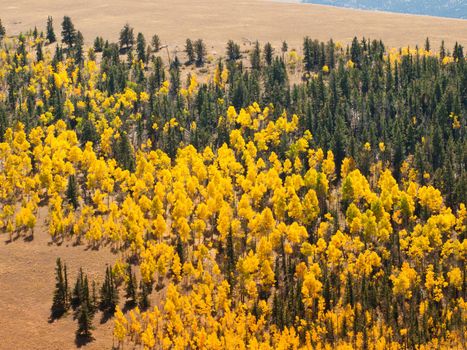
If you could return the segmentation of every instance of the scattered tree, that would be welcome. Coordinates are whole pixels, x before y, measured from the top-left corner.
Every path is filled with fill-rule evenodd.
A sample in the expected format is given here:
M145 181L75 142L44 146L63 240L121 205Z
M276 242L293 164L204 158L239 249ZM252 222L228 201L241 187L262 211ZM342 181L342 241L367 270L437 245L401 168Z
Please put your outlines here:
M67 16L64 16L62 24L62 33L61 31L62 38L62 42L67 45L69 50L72 48L76 41L77 35L77 33L72 22L71 18Z

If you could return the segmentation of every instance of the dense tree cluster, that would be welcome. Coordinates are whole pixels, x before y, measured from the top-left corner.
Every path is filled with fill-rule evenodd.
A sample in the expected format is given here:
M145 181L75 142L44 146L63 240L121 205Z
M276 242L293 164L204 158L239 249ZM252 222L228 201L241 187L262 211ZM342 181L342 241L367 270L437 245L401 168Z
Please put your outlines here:
M181 66L176 58L166 66L160 55L144 61L149 51L140 35L137 58L132 56L133 30L128 24L122 31L120 44L103 43L101 63L77 54L79 31L67 50L57 49L36 61L29 51L43 39L25 35L4 44L0 56L0 169L0 229L12 235L32 234L39 206L47 205L49 232L53 241L73 240L96 249L106 244L121 256L107 273L101 289L101 309L115 313L114 335L119 345L140 344L147 348L238 348L285 349L308 348L351 348L368 349L465 346L467 312L466 243L466 148L467 69L461 45L442 55L420 48L385 49L383 42L354 39L348 49L332 41L321 43L305 37L302 56L284 43L279 57L271 44L254 43L245 60L234 42L227 43L227 58L207 67L209 82L201 84L193 73L183 83ZM78 334L87 335L95 304L86 276L80 273L70 303L77 306ZM66 274L57 261L57 290L53 309L59 313L67 307ZM191 64L206 65L206 47L202 40L186 41L186 53ZM119 306L118 285L125 282L128 315ZM64 36L73 29L64 19ZM128 59L121 59L120 50L129 51Z

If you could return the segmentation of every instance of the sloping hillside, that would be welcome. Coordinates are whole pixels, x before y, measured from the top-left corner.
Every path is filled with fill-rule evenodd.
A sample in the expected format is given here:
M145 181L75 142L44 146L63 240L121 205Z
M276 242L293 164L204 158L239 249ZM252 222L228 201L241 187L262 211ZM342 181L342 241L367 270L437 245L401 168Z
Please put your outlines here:
M25 0L10 1L0 0L2 10L0 16L9 34L15 34L26 31L37 26L39 30L45 30L46 16L52 15L58 25L65 14L69 16L90 44L98 34L109 40L117 40L120 29L128 22L148 37L157 32L163 42L173 49L183 50L186 37L194 39L203 38L211 52L224 53L227 40L232 39L239 42L250 40L268 41L279 46L282 40L287 40L290 48L301 48L303 36L326 41L332 38L336 41L350 42L354 36L381 39L390 47L413 46L423 43L428 35L434 47L438 48L443 38L447 47L453 47L456 40L466 46L467 42L467 24L465 20L404 15L356 10L317 5L286 3L264 0L199 0L194 3L188 0L141 0L137 2L125 0L96 0L92 1L80 0L47 0L40 2Z

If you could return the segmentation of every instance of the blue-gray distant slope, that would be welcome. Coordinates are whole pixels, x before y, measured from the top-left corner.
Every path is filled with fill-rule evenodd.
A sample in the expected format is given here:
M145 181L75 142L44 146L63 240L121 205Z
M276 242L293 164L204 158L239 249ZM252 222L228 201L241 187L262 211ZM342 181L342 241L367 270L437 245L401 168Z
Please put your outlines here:
M467 0L304 0L301 2L352 8L386 11L413 14L458 18L467 19Z

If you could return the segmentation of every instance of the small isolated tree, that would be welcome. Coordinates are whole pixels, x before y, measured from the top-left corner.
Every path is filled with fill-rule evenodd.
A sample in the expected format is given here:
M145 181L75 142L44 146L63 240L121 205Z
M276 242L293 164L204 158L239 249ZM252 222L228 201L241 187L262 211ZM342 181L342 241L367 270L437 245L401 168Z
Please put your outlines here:
M226 51L226 55L228 60L231 61L235 61L241 58L240 47L239 45L232 40L229 40L227 44Z
M156 34L154 34L152 38L151 45L152 45L152 49L154 52L158 52L160 50L161 42L159 36Z
M43 55L42 44L41 42L40 42L36 44L36 60L38 61L42 61L44 57Z
M61 317L70 307L70 296L68 282L66 265L62 265L61 259L57 258L56 262L55 275L56 282L55 289L53 297L53 301L51 309L51 318L54 319Z
M284 40L282 44L281 51L284 58L285 53L288 51L288 43L285 41Z
M66 195L67 197L68 203L72 205L75 210L77 209L79 205L78 200L78 190L75 175L70 175L68 179L68 183Z
M71 49L75 43L77 34L73 24L70 17L66 16L65 15L62 24L62 42L67 45L69 49Z
M93 46L94 48L94 52L99 53L97 52L102 52L104 48L104 39L101 37L96 37L94 41L94 45Z
M134 44L134 31L132 27L127 23L122 29L120 33L120 40L119 38L120 49L131 50Z
M92 286L92 291L90 297L89 304L91 313L94 315L97 311L98 307L98 303L97 286L95 281L93 279Z
M207 53L206 49L206 45L204 43L202 39L198 39L194 44L194 46L196 57L196 65L199 67L204 65L206 58Z
M444 40L442 40L439 53L440 57L440 60L443 60L445 58L446 54L445 44Z
M260 46L258 41L256 41L255 46L253 49L253 50L250 55L250 61L252 69L259 70L261 67L261 53Z
M0 21L0 39L1 41L6 34L6 30L2 23L1 18Z
M126 295L128 305L136 305L137 301L137 283L135 274L132 271L130 263L128 266L127 273Z
M76 36L75 45L74 43L75 48L74 53L74 57L77 64L80 65L83 63L84 59L84 39L82 34L79 30Z
M118 304L118 292L112 272L111 268L107 266L106 272L105 279L101 289L101 300L100 307L102 311L107 312L111 312L111 313L115 312L115 309Z
M122 132L119 139L114 141L113 148L114 146L114 152L115 158L119 164L122 168L128 170L133 171L135 167L135 159L133 149L129 138L126 132Z
M431 47L430 45L430 41L428 37L427 36L425 43L425 51L430 51Z
M264 59L265 61L268 66L272 64L274 52L274 50L271 44L272 43L267 42L264 47Z
M56 42L56 36L54 30L53 23L53 19L50 15L47 20L46 33L46 38L49 44Z
M187 40L186 38L185 50L188 60L188 64L192 64L195 60L195 53L193 44L192 40L188 38Z
M56 66L58 62L64 61L63 60L63 50L61 46L60 45L56 45L54 56L52 62L53 66Z
M74 309L78 308L82 303L84 299L83 293L84 285L84 274L82 268L80 268L75 284L73 291L73 295L71 300L71 304Z
M85 302L79 309L77 317L78 323L78 328L76 332L76 337L92 338L92 333L93 327L92 325L93 315L88 306Z
M145 62L146 60L146 50L145 52L146 45L146 41L143 34L140 31L137 36L137 57L138 61L142 61Z

